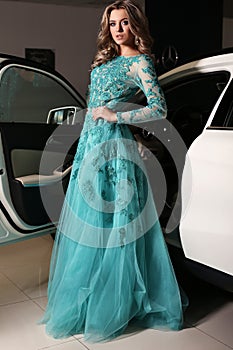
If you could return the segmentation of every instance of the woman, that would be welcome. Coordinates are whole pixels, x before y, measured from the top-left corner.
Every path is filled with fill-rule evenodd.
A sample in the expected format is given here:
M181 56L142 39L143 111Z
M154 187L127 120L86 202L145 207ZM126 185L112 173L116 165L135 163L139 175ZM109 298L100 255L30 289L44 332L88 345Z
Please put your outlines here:
M98 38L98 50L92 67L88 109L73 166L71 177L58 227L51 263L47 308L42 323L46 323L46 331L57 339L79 333L84 333L85 340L94 341L106 341L123 333L129 323L142 327L178 329L182 326L182 308L179 290L160 227L145 170L132 135L126 124L143 122L167 117L165 100L157 80L150 51L152 41L148 31L147 21L139 7L132 0L118 0L105 9ZM148 103L146 107L125 111L127 102L139 88L143 91L147 98Z

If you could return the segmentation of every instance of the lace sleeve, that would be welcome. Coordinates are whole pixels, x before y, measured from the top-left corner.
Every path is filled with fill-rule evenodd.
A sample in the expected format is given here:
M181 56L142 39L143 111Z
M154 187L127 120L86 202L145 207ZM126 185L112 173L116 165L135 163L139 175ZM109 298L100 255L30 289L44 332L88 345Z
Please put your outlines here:
M167 113L167 109L165 99L157 78L154 66L152 59L147 56L143 56L143 57L137 64L134 76L134 81L137 86L142 90L145 95L147 99L147 106L137 109L129 111L123 112L117 112L117 122L120 123L131 124L143 122L150 121L163 118L166 118Z

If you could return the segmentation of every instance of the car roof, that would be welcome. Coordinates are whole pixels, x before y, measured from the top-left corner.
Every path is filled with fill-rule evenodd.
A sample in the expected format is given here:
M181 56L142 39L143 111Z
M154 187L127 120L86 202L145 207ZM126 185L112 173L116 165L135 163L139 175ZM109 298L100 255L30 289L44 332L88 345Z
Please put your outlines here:
M49 72L52 72L56 74L57 72L51 68L38 62L27 59L26 58L14 55L7 54L3 53L0 53L0 63L4 62L5 61L10 62L8 61L13 61L22 64L27 64L27 65L39 68L41 68Z
M206 56L199 56L199 58L197 58L189 62L179 66L159 76L159 80L166 80L172 77L176 77L177 75L181 75L197 71L203 68L219 69L221 67L228 68L232 70L233 70L233 48L230 48L223 50L220 52L216 53Z

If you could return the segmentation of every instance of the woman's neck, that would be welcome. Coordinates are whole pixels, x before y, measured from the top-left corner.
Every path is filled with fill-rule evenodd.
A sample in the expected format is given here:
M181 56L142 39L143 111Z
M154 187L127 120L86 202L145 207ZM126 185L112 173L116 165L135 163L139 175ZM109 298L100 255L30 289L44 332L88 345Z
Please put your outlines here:
M140 52L136 49L132 47L126 46L121 46L120 49L120 55L123 56L134 56L140 54Z

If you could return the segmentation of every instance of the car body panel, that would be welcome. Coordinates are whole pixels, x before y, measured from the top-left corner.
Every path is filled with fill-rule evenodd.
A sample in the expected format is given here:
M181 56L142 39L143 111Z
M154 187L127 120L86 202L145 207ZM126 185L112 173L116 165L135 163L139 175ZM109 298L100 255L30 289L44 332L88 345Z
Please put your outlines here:
M179 241L177 238L177 230L173 236L167 240L170 245L177 246L181 246L187 260L198 262L203 266L209 267L224 274L231 276L233 275L233 256L232 252L233 236L233 218L232 214L233 204L233 188L232 184L233 174L233 128L224 126L225 115L221 115L222 121L222 126L212 127L214 119L219 112L219 108L226 93L232 81L233 71L233 53L229 53L213 57L204 58L200 60L183 65L164 74L160 78L160 83L164 89L171 84L177 84L179 80L186 79L192 79L199 74L204 74L227 71L229 75L228 81L211 110L202 132L194 140L188 148L182 177L181 188L181 198L182 208L179 229ZM173 242L172 237L175 237ZM193 99L195 102L195 95Z
M233 164L233 131L223 130L210 130L206 129L192 145L188 152L189 163L191 163L191 175L190 168L185 166L182 179L182 207L183 207L180 225L180 234L183 249L186 257L226 273L233 275L233 256L232 252L233 232L233 217L232 213L233 203L233 188L232 184ZM191 196L186 197L186 190L187 183L190 184L190 174L192 178L191 185Z

